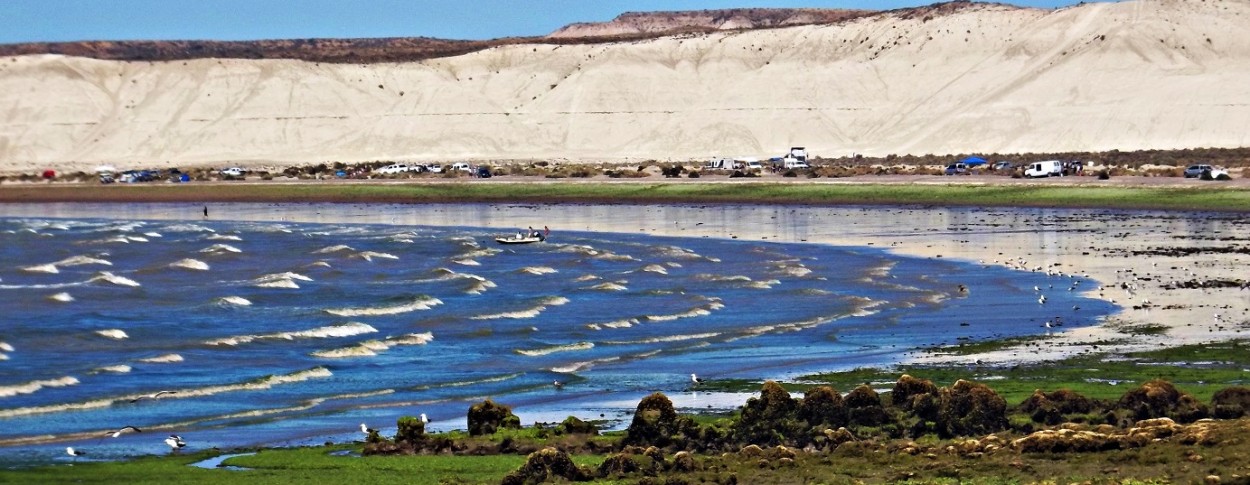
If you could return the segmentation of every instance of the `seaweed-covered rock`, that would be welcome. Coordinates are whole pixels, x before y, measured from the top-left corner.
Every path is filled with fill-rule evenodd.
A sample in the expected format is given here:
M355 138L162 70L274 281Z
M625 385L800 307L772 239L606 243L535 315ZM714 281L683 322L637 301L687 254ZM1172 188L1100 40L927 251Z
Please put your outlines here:
M402 443L417 444L423 440L425 433L425 425L420 419L410 416L403 416L397 420L397 432L394 439L398 443Z
M916 378L906 374L902 374L891 391L891 399L892 405L899 408L907 411L911 411L913 407L913 402L916 397L925 395L938 396L938 387L928 380Z
M835 448L844 443L857 441L855 437L850 431L843 427L835 430L831 429L825 429L823 433L831 447Z
M489 399L470 407L467 418L469 435L474 436L492 434L499 429L505 428L520 429L520 424L519 418L513 414L509 406L498 404Z
M579 434L598 435L598 428L592 424L581 420L573 416L569 416L559 425L558 429L559 433L566 434Z
M636 460L633 454L624 452L609 456L602 462L597 471L598 477L603 478L633 474L642 470L641 466Z
M1124 394L1117 403L1117 407L1134 413L1134 419L1143 420L1153 418L1168 417L1183 423L1192 422L1209 416L1209 409L1191 395L1180 391L1167 381L1161 380L1154 380L1144 383L1139 387Z
M775 445L799 436L801 427L796 418L797 403L787 391L774 381L768 381L763 384L760 397L748 399L739 418L735 434L741 441L763 445Z
M686 451L680 451L674 455L671 466L671 470L677 472L689 472L698 470L699 466L693 455Z
M845 404L840 394L833 388L829 386L820 386L808 390L799 404L798 409L798 417L806 422L809 427L818 428L834 428L844 426L847 421Z
M940 398L937 425L939 434L945 437L978 435L992 433L1006 429L1009 425L1006 416L1007 405L1004 399L986 385L960 380L948 388L942 388L939 392Z
M867 385L859 385L844 398L844 403L847 409L849 425L871 427L879 426L890 421L889 416L886 412L878 393Z
M642 399L637 406L633 419L627 431L623 444L630 445L649 445L666 446L671 443L678 430L679 419L670 399L661 393L657 392Z
M1020 411L1029 414L1034 422L1043 423L1050 425L1058 424L1063 421L1064 415L1076 413L1090 413L1094 408L1094 402L1079 393L1064 389L1048 393L1037 390L1018 407Z
M1250 412L1250 388L1239 386L1235 386L1220 390L1213 395L1211 406L1213 409L1214 417L1221 419L1235 419L1243 416Z
M520 485L544 483L553 479L560 478L572 481L588 481L593 478L591 474L577 466L566 452L550 447L530 454L523 465L517 470L505 476L501 483L505 485Z

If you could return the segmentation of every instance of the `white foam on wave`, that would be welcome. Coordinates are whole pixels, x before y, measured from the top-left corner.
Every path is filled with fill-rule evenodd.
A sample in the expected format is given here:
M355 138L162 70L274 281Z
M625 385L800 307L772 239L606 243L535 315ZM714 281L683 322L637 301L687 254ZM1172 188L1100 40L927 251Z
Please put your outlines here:
M269 376L242 383L210 386L199 388L175 390L174 394L167 394L161 399L177 399L206 396L236 391L256 391L270 389L277 385L302 382L314 379L332 377L332 373L323 366L296 372L290 374ZM0 409L0 419L23 416L105 408L119 402L127 403L134 399L146 396L146 394L132 394L113 398L98 399L90 401L11 409ZM73 384L78 384L75 378Z
M541 300L540 303L531 308L515 311L481 315L474 316L469 318L476 320L481 320L507 318L512 319L521 319L534 318L549 307L563 305L569 302L568 298L556 296L558 297L547 297Z
M693 279L700 281L719 282L749 282L753 279L744 275L722 275L706 273L702 273L694 276Z
M80 380L71 376L65 376L55 379L37 380L24 383L7 386L0 386L0 397L11 397L21 395L31 394L45 388L49 388L64 387L78 384Z
M522 355L534 357L548 355L553 353L586 350L594 348L593 342L579 342L577 343L545 347L536 349L515 349L514 352Z
M311 356L322 358L349 358L374 356L395 346L418 345L425 345L434 339L432 333L410 334L388 338L384 340L368 340L352 346L312 352Z
M174 224L164 227L163 230L167 232L207 232L212 233L217 231L202 225L187 223L183 223L181 224Z
M810 269L801 265L792 266L788 265L777 268L783 274L795 277L804 277L812 273Z
M161 238L164 236L163 235L157 232L152 231L150 232L146 232L145 231L144 236L151 238Z
M410 302L397 305L370 307L327 309L324 311L333 315L348 317L363 316L391 315L405 313L422 310L427 310L444 302L436 298L426 296L418 298Z
M148 358L139 359L140 362L149 363L172 363L183 362L184 358L180 355L175 353L170 353Z
M209 265L205 262L190 258L186 258L169 264L170 267L201 271L206 271L210 269Z
M225 304L239 306L248 306L253 305L251 301L243 297L237 296L225 296L227 297L222 297L217 300L219 304Z
M137 282L129 278L111 273L112 272L103 271L98 273L95 277L91 278L88 282L97 282L101 281L120 286L135 287L142 286Z
M748 288L757 289L770 289L774 286L780 284L780 281L775 279L770 280L762 281L753 281L744 286Z
M357 322L349 322L344 324L326 326L302 331L279 332L275 333L254 335L240 335L209 340L204 343L211 346L235 346L259 340L289 340L319 338L338 338L378 332L376 328L366 324Z
M627 291L628 287L624 286L625 281L618 281L616 282L604 282L585 288L589 290L608 291Z
M332 267L330 263L326 261L316 261L305 266L311 268L319 267L330 268Z
M146 237L134 236L125 236L128 241L135 242L149 242L149 239L145 238Z
M22 271L34 273L40 273L55 274L59 273L59 269L55 265L50 263L51 264L35 265L22 268Z
M451 261L456 264L464 265L469 266L479 266L482 264L476 260L470 259L459 259Z
M212 254L235 253L241 253L243 250L228 244L220 243L218 244L214 244L199 251L201 253Z
M119 365L104 366L93 369L92 372L97 374L102 373L111 373L122 374L131 372L132 368L131 366L123 364L117 364Z
M479 295L483 293L488 289L497 286L492 282L488 280L486 281L478 281L464 291L468 294Z
M104 329L93 332L101 336L117 340L127 339L129 336L126 332L120 329Z
M658 264L651 264L643 267L640 271L662 274L666 275L669 273L665 267Z
M93 264L97 265L112 266L112 262L103 259L87 256L80 255L67 258L64 259L51 264L62 267L68 267Z
M535 275L540 275L556 273L559 272L555 269L550 267L542 266L529 266L517 270L517 272Z
M659 315L648 315L643 318L649 321L672 321L681 319L705 316L710 315L712 311L718 310L724 307L724 304L717 300L712 300L706 304L691 309L687 311L673 314Z
M458 255L457 258L462 259L473 259L493 256L502 253L502 250L493 248L477 248L477 249Z
M300 287L294 280L307 281L314 281L309 277L298 273L288 272L283 273L267 274L257 278L252 281L254 286L265 288L278 288L297 289Z
M717 337L722 334L718 332L709 332L705 333L678 335L673 335L647 338L643 339L623 341L605 341L602 343L612 345L627 345L648 344L674 342L693 340L703 340Z
M204 239L211 240L239 241L243 240L240 236L231 234L211 234Z
M10 344L6 342L0 341L0 351L11 352L15 351L15 348Z
M371 262L375 259L386 259L397 260L400 258L398 256L391 254L372 251L365 251L357 254L356 256Z
M591 274L586 274L573 280L576 282L585 282L597 280L602 279L601 277Z
M354 251L354 248L347 245L332 245L313 251L312 250L312 254L326 254L333 253L341 251Z
M71 302L75 300L68 292L61 292L49 296L48 299L54 301L66 303Z

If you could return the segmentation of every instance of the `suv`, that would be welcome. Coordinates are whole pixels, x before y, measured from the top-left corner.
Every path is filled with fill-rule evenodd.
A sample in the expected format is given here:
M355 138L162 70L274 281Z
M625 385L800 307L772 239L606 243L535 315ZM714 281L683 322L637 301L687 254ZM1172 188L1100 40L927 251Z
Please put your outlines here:
M228 177L243 177L246 172L243 168L237 167L231 167L220 170L220 175Z
M970 175L971 173L967 165L963 163L955 163L947 166L945 170L945 175Z
M1221 175L1227 176L1228 174L1227 170L1207 164L1195 164L1186 168L1183 173L1185 178L1201 178L1205 172L1212 179L1217 178Z

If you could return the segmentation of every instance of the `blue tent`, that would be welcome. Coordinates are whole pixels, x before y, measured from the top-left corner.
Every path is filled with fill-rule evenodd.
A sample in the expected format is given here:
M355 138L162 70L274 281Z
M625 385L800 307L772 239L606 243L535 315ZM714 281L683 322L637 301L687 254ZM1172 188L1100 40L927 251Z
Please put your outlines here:
M982 165L988 163L985 159L978 157L972 156L974 157L968 157L961 160L958 162L971 166Z

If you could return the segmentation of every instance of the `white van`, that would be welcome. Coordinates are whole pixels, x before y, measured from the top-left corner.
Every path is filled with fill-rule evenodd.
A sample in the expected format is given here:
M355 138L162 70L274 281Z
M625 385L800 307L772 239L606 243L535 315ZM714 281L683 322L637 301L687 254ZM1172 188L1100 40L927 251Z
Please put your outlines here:
M810 165L806 161L791 157L783 158L783 167L787 169L803 169L810 168Z
M462 171L467 172L472 171L471 166L467 163L459 162L461 163L456 163L450 166L449 170L454 171Z
M1030 178L1058 176L1062 176L1063 172L1062 163L1058 161L1051 160L1031 163L1024 171L1024 176Z
M736 167L733 159L721 157L717 157L708 161L704 168L708 170L728 170Z

